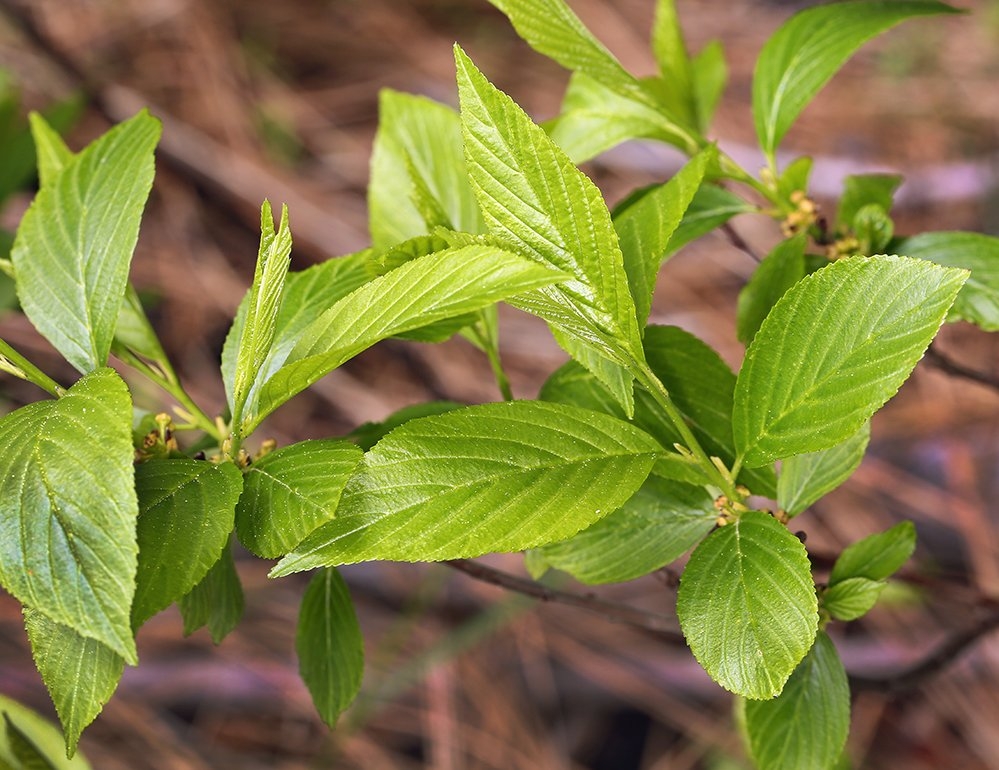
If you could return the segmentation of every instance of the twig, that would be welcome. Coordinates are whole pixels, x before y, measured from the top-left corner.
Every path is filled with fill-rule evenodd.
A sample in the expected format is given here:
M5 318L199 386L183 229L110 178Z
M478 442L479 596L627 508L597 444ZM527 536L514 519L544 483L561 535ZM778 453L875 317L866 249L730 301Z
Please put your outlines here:
M761 257L748 243L734 227L731 223L725 222L719 228L733 247L745 253L757 263L762 261Z
M945 373L957 377L962 377L990 388L999 392L999 379L987 374L966 366L952 359L931 345L926 353L927 361Z
M677 629L673 620L665 616L615 602L606 601L591 595L583 595L548 587L469 560L460 559L443 562L449 566L478 580L546 602L558 603L583 609L602 615L609 621L633 626L652 633L671 642L683 643L683 636Z
M868 676L850 675L850 683L853 688L859 690L870 690L893 694L908 691L915 688L942 671L953 662L967 649L987 634L999 627L999 610L981 618L975 625L956 633L921 660L906 668L880 676Z

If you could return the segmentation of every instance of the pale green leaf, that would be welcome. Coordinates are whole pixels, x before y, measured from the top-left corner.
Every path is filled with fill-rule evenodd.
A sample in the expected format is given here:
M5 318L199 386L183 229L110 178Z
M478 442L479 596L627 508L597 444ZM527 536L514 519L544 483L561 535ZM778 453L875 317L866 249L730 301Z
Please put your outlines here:
M278 314L281 308L286 276L289 268L292 239L289 227L287 206L283 207L279 225L276 231L270 205L266 200L261 207L261 237L253 282L246 301L244 318L237 348L232 390L233 420L239 422L251 390L269 354L277 333ZM242 426L234 423L233 430L240 434Z
M331 727L335 726L338 717L356 697L362 681L364 660L363 639L348 589L342 578L333 567L316 572L302 599L296 637L296 648L301 676L323 721Z
M964 320L975 324L987 331L999 331L999 238L977 233L953 231L924 233L903 240L892 247L899 253L926 260L945 266L962 268L972 271L969 279L958 295L948 316L949 321Z
M483 229L482 218L470 186L463 152L460 121L456 112L450 108L426 98L385 89L381 92L379 102L379 122L371 162L371 178L368 190L369 221L373 248L380 252L404 240L427 232L429 228L428 215L420 209L435 204L435 218L445 217L447 221L434 223L475 234Z
M745 721L751 753L759 770L833 770L845 746L850 724L850 695L846 672L833 643L825 632L819 632L811 650L795 671L782 692L777 698L765 701L748 701L745 705Z
M57 770L56 766L32 740L29 736L16 725L8 714L3 713L3 717L7 741L18 762L18 770Z
M84 377L59 400L31 404L0 418L0 582L16 599L87 637L99 640L133 663L137 657L128 617L134 591L137 549L135 531L137 504L133 483L132 406L126 385L112 369L100 369Z
M294 444L269 453L252 464L245 472L243 493L236 510L236 526L239 539L248 550L264 558L275 558L288 553L319 525L333 518L346 483L363 456L361 448L343 441L329 440L312 440Z
M5 714L30 741L43 752L57 770L90 770L91 766L83 755L78 753L70 759L65 757L66 749L62 732L53 724L34 711L8 697L0 695L0 713ZM20 770L6 733L0 730L0 767L6 769Z
M231 547L224 549L221 556L211 568L205 577L187 594L177 602L184 621L184 634L189 635L200 628L206 626L214 643L219 644L238 623L242 616L244 608L244 597L240 580L236 570Z
M119 312L112 349L115 354L124 359L131 354L158 367L165 372L172 372L172 368L159 340L143 308L138 294L134 287L129 283Z
M667 257L678 251L685 245L699 238L725 223L736 215L756 212L757 208L748 203L738 196L714 184L704 183L694 196L681 221L670 240L666 252Z
M844 621L852 621L864 616L875 604L888 582L882 580L873 580L863 577L852 577L837 582L825 590L822 595L822 606L834 618Z
M280 575L320 566L331 566L369 560L428 561L473 557L489 552L515 552L566 539L621 506L642 485L661 449L652 438L621 420L590 411L553 404L527 401L483 405L410 421L386 436L369 452L346 489L335 518L318 529L276 567L273 574Z
M499 301L558 280L563 275L515 254L494 247L473 245L439 252L409 262L363 285L337 302L302 331L280 370L266 382L261 390L255 416L249 425L254 428L271 411L343 363L380 340L453 317L476 311Z
M904 521L884 532L867 537L844 549L834 565L830 578L830 586L852 578L861 577L874 581L885 580L893 574L907 561L914 551L916 542L916 531L912 522Z
M893 174L875 173L871 174L850 175L845 178L843 184L843 192L837 208L836 224L840 228L852 228L855 217L862 207L872 204L877 204L886 212L891 212L894 194L903 180L901 176Z
M932 0L858 0L828 4L803 10L789 20L767 41L758 58L753 80L753 113L758 138L764 151L771 156L796 118L817 93L862 44L908 18L924 15L957 12L949 6Z
M780 242L762 261L746 285L739 293L737 309L737 338L745 344L750 343L764 320L778 300L783 296L785 292L806 274L804 255L806 233Z
M569 573L582 583L595 584L628 581L650 573L674 561L703 538L714 526L717 514L712 497L702 488L650 476L636 494L620 508L568 540L543 547L541 551L548 564Z
M693 95L697 118L697 127L703 133L707 133L727 83L728 72L722 45L717 41L711 41L691 61L691 68Z
M626 367L642 360L641 337L616 232L599 190L513 101L490 83L458 47L455 51L466 154L473 185L490 232L539 263L568 274L569 279L511 300L513 304L541 317L565 333L577 337L613 361Z
M35 664L50 694L65 733L65 754L72 757L82 732L99 714L116 689L124 668L124 659L113 650L96 640L82 636L68 626L55 622L36 610L25 608L24 614L25 624Z
M898 390L932 340L967 275L966 271L943 268L921 260L882 256L843 258L802 279L784 295L769 314L750 345L736 385L733 424L737 449L749 467L833 446L849 438Z
M780 506L790 517L802 512L822 497L842 484L859 466L865 454L870 437L870 422L864 424L860 430L843 442L827 449L816 452L802 454L789 458L782 463L777 490L777 499Z
M182 458L150 461L135 466L135 482L139 505L137 535L139 550L135 595L131 613L133 629L137 629L148 619L188 593L200 582L219 559L233 529L235 509L242 487L242 475L232 463L213 464L208 462Z
M751 510L733 522L715 531L695 549L682 576L677 599L677 614L689 647L710 676L726 689L748 698L765 699L777 695L814 642L818 623L817 602L808 559L803 544L769 514Z
M87 147L43 186L21 222L11 256L16 270L18 298L24 311L38 331L79 371L86 373L106 364L127 281L129 265L138 235L139 221L153 180L153 152L161 131L160 123L144 111L116 127Z
M52 183L65 166L69 165L75 155L66 145L59 133L38 113L31 113L29 117L31 132L34 144L38 168L39 186L44 187Z
M675 113L683 119L686 124L693 125L697 122L696 107L693 100L693 74L690 60L679 21L674 0L657 0L652 32L652 49L659 67L662 83L666 88L669 95L667 102Z

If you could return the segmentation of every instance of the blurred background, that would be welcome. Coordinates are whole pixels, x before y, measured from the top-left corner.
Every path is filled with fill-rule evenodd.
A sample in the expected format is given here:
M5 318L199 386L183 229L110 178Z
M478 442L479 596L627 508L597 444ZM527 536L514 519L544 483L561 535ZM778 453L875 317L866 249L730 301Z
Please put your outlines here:
M502 15L480 0L0 0L0 64L22 91L26 108L40 109L78 93L85 104L67 139L74 150L145 105L165 122L155 181L132 273L190 394L212 415L225 404L216 363L230 319L252 277L262 199L290 205L295 269L367 246L366 185L379 88L390 87L456 103L451 46L457 39L484 72L539 120L555 116L567 75L519 41ZM362 565L345 569L366 635L368 664L362 696L333 733L323 727L297 674L293 634L304 576L268 582L266 563L248 558L238 562L247 597L244 623L217 648L202 630L186 640L174 608L145 625L138 638L142 667L127 670L117 693L80 745L97 769L305 768L636 770L747 768L732 724L730 698L702 673L669 627L655 634L557 603L540 604L437 565ZM984 632L999 625L999 536L994 500L999 496L999 346L983 332L953 324L896 399L875 420L871 456L851 482L798 520L819 565L845 544L909 518L921 535L917 555L878 609L859 623L831 629L850 672L858 677L849 750L855 768L999 768L999 635ZM896 231L968 229L999 235L999 1L965 0L968 16L910 22L864 49L806 111L784 144L790 152L815 156L814 192L831 211L844 173L895 170L908 178L897 200ZM486 359L457 339L437 346L388 340L362 355L278 412L262 431L280 443L344 433L410 404L440 398L472 403L498 399ZM750 171L759 168L749 111L752 68L762 43L800 4L757 0L677 0L692 50L715 38L724 42L731 75L713 134ZM714 346L735 367L743 354L734 334L735 295L756 264L732 239L713 234L682 251L663 271L652 320L684 326ZM572 0L571 5L634 74L650 74L655 67L647 46L653 0ZM529 398L565 358L541 322L504 308L501 349L517 396ZM661 147L633 142L585 166L613 203L635 187L670 177L683 160ZM50 714L52 708L32 664L16 602L0 597L0 691ZM599 597L673 617L677 569L599 591ZM65 383L74 376L20 315L2 312L0 335ZM744 217L732 223L750 251L760 255L780 237L773 223ZM37 396L16 381L1 379L2 412ZM12 197L0 215L0 225L12 230L30 200L31 192ZM523 576L521 558L499 556L489 564ZM911 678L897 676L925 659L932 665Z

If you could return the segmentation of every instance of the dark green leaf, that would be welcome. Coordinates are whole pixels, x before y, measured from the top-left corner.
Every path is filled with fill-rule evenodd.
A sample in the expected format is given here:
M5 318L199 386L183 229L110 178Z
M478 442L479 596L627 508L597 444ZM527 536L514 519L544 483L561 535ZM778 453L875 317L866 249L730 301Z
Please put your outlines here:
M765 701L748 701L745 705L745 720L751 753L759 770L831 770L836 764L845 746L850 723L850 695L846 673L833 643L825 632L819 632L811 650L795 671L782 692L777 698Z
M650 573L674 561L703 538L713 527L717 516L712 497L702 488L650 476L642 487L620 508L567 541L543 547L542 553L548 564L569 573L583 583L595 584L628 581Z
M85 374L106 364L127 282L129 265L138 234L139 222L153 179L153 151L160 135L160 122L144 112L117 126L69 161L62 170L44 185L21 222L11 257L16 269L18 297L24 311L34 325L72 365Z
M184 634L189 635L203 626L207 626L213 642L218 645L238 623L244 611L244 596L230 547L223 550L222 555L205 576L190 592L177 602L184 620Z
M235 509L243 483L239 470L231 463L213 464L208 462L186 459L151 460L135 467L135 482L140 511L137 529L139 553L135 595L131 613L133 629L137 629L148 619L185 595L200 582L219 559L233 529Z
M100 369L84 377L59 400L31 404L0 418L0 582L21 602L88 637L102 642L133 663L137 657L128 617L133 596L137 549L135 531L137 504L133 483L131 426L132 406L126 385L112 369Z
M817 602L808 559L803 544L769 514L749 510L736 521L718 529L695 549L682 576L677 601L677 612L686 640L697 660L713 678L726 689L749 698L766 699L779 694L788 678L813 644L818 624Z
M752 340L763 321L776 303L788 289L805 276L804 253L806 234L802 234L781 242L764 258L749 281L739 294L737 314L737 336L740 341L748 345Z
M289 552L319 525L333 518L346 483L363 456L362 450L354 444L335 440L312 440L293 444L270 453L253 463L245 473L244 489L236 511L236 528L240 540L248 550L264 558L276 558Z
M893 246L898 253L930 261L944 266L964 268L971 271L971 275L959 294L948 316L949 321L964 320L975 324L987 331L999 331L999 238L971 232L930 232L907 238Z
M312 696L313 701L324 722L331 727L335 726L340 713L348 707L359 691L363 673L364 656L363 639L347 586L334 568L317 571L303 597L299 617L296 639L296 646L301 676Z
M699 238L725 223L736 215L756 212L757 208L730 192L712 183L706 183L697 191L672 237L666 250L666 256L676 253L685 245Z
M798 454L826 449L849 438L897 391L930 343L967 275L964 271L942 268L919 260L884 256L841 259L799 281L776 303L749 347L736 386L733 419L736 447L749 468Z
M856 620L866 614L876 603L881 593L888 584L883 580L873 580L863 577L854 577L842 580L829 587L822 595L822 605L831 616L839 620L846 621Z
M368 454L344 493L336 518L319 528L276 567L273 574L280 575L320 566L331 566L369 560L430 561L473 557L489 552L519 551L566 539L621 506L642 485L661 449L652 438L622 421L596 412L541 402L508 402L478 406L408 422L381 440Z
M36 610L25 608L24 615L26 628L36 666L51 696L65 733L66 755L73 756L81 733L99 714L116 689L124 668L124 659L112 649L94 639L84 637L69 627L51 620Z
M874 581L885 580L897 571L911 556L916 544L916 533L914 525L906 520L884 532L867 537L845 549L836 561L830 577L830 586L851 578L862 577Z
M887 213L891 211L894 193L902 182L902 177L898 175L878 173L874 174L848 175L844 180L843 193L839 202L836 221L837 227L849 229L853 227L854 219L862 207L875 203Z
M797 455L786 460L782 464L777 490L777 499L780 506L789 516L794 516L804 511L815 502L847 480L860 464L866 451L870 436L870 424L866 423L859 431L842 443L825 450Z
M753 114L760 146L771 157L783 137L805 106L862 44L908 18L924 15L957 12L948 5L930 0L860 0L827 4L801 11L784 24L767 42L759 55L753 80Z

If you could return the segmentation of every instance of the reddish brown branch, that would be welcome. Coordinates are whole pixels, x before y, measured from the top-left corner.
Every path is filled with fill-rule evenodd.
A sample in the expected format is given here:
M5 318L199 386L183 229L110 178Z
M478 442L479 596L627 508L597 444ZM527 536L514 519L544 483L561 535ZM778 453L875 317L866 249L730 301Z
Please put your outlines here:
M967 379L999 392L999 378L971 368L954 360L931 345L925 355L927 362L946 374Z

